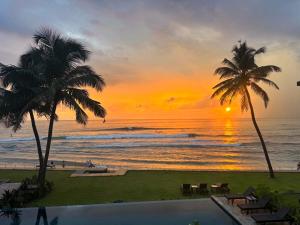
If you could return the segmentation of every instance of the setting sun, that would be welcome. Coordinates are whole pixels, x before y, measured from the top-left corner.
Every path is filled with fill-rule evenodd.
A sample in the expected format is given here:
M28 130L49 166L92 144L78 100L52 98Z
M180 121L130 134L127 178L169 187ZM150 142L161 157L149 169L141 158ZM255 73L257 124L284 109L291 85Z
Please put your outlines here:
M232 111L231 110L231 107L226 107L225 111L228 112Z

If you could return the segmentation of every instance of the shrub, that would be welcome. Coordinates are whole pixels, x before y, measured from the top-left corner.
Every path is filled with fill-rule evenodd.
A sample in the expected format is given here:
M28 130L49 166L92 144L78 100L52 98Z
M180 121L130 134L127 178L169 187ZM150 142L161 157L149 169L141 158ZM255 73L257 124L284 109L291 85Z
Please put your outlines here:
M193 221L193 222L188 225L200 225L200 223L196 220Z
M296 225L300 224L300 208L296 208L292 210L291 214L294 224Z
M22 202L19 197L18 191L15 190L11 191L6 190L2 196L1 201L1 208L12 208L21 207L23 205Z
M22 207L24 204L43 197L52 191L54 185L53 182L46 181L44 186L40 187L38 184L38 180L36 176L34 176L30 178L25 178L22 182L21 186L19 190L10 191L6 191L0 201L0 206L2 209L5 208L15 208Z
M280 196L278 192L276 191L272 191L270 188L270 187L263 185L259 185L256 190L256 193L259 198L265 197L269 197L271 199L269 205L267 206L271 209L269 210L275 211L277 210L280 204Z

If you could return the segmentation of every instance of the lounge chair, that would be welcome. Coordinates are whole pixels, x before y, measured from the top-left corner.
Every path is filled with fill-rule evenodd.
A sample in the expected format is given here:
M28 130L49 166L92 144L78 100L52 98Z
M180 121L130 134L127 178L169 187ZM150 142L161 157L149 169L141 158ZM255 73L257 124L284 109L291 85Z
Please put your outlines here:
M206 183L200 183L197 189L196 188L197 193L202 194L207 194L209 192L208 189L208 184Z
M211 190L212 192L221 193L229 193L230 191L229 186L228 188L228 183L218 183L220 184L215 184L211 185Z
M267 197L264 197L260 199L256 202L247 204L240 204L236 205L241 209L242 212L245 211L247 212L247 215L250 211L255 210L262 209L266 209L266 208L269 203L271 199Z
M282 208L277 211L278 212L273 213L255 214L251 216L255 221L257 223L263 224L277 222L290 222L288 223L292 224L292 219L289 215L290 208Z
M192 194L192 191L191 184L181 184L180 188L183 195L187 195Z
M228 201L229 202L230 200L233 205L234 203L234 201L237 200L246 200L248 196L254 196L255 190L253 187L248 187L245 191L244 193L240 194L226 194L225 197Z

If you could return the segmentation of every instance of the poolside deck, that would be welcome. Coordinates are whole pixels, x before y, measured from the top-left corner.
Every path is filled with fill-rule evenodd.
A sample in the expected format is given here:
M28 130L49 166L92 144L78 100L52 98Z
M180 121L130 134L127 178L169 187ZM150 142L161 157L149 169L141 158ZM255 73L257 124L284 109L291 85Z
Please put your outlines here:
M256 224L254 220L249 216L242 214L239 208L235 205L228 204L228 203L225 197L213 196L211 196L211 199L217 204L228 214L242 225L254 225Z

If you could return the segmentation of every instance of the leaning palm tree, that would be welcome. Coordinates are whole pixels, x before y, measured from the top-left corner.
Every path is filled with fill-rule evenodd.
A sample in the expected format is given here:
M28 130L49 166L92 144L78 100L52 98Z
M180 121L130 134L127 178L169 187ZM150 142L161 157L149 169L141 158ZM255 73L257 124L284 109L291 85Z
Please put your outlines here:
M261 143L269 171L270 177L274 179L274 174L270 158L269 157L266 145L256 120L254 109L249 91L249 88L257 95L262 98L265 107L267 107L269 102L269 97L265 90L264 90L257 84L261 83L266 84L277 89L279 89L277 85L272 81L268 79L271 72L279 72L282 70L278 67L273 65L258 66L255 61L255 56L266 52L265 46L257 50L247 46L246 41L235 46L232 51L233 52L233 56L232 60L224 59L223 61L224 67L220 67L216 69L215 74L218 74L223 81L212 88L215 90L211 97L213 98L220 95L220 104L231 103L234 98L239 95L240 97L241 110L246 111L250 110L253 123Z
M88 117L84 109L87 109L93 112L94 116L104 118L106 113L105 110L98 101L91 99L87 90L83 89L83 87L89 87L94 89L100 93L105 85L103 78L99 75L90 67L86 65L82 65L88 58L90 53L82 44L72 39L66 38L49 29L43 29L34 35L35 45L28 54L35 54L35 59L39 58L38 62L43 71L43 81L41 93L37 98L43 102L46 109L49 109L49 121L48 134L42 170L41 171L41 182L42 184L45 180L47 164L50 152L53 130L55 120L57 120L56 111L57 106L61 104L74 111L76 115L76 121L81 124L87 124Z

